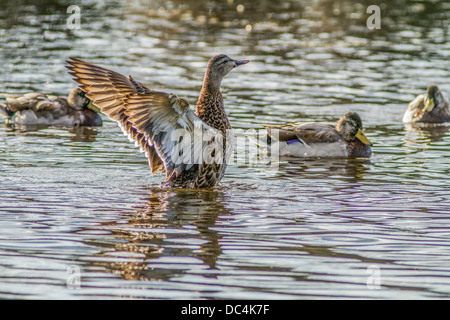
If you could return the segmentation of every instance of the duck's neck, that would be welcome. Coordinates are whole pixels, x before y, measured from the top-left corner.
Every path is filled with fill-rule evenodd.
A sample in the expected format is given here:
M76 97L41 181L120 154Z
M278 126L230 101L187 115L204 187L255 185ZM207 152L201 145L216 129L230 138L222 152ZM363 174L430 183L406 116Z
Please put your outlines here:
M230 124L227 117L224 109L223 96L220 90L220 81L211 78L208 71L205 76L202 88L197 104L195 112L200 119L212 127L224 131L231 128Z

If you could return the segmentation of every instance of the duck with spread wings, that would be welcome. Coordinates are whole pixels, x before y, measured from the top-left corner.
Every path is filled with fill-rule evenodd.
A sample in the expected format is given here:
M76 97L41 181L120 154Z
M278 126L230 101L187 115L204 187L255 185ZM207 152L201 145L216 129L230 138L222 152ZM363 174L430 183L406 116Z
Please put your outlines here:
M175 94L151 90L132 78L107 69L72 57L67 67L89 99L112 120L117 121L122 130L146 153L152 174L162 171L166 173L166 178L162 186L176 188L210 188L216 186L222 178L232 151L233 139L232 129L224 108L223 96L220 90L222 79L234 68L247 63L249 60L235 60L222 53L212 58L207 67L195 112L190 108L186 99L178 98Z

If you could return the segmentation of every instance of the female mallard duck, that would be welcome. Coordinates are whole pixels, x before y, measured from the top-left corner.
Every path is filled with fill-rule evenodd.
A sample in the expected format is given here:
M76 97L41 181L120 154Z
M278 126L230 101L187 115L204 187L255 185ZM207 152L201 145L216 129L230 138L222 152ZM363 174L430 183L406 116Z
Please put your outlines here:
M450 121L450 114L449 103L437 85L433 84L428 86L426 94L418 95L413 101L409 103L408 107L403 117L403 123L441 123Z
M356 112L350 112L341 117L335 126L323 123L312 123L289 124L279 127L267 127L268 133L273 143L277 140L280 155L303 157L370 157L372 144L363 132L361 117Z
M102 126L102 120L100 116L95 110L95 108L82 90L75 88L71 92L67 98L39 93L30 93L23 95L1 94L6 100L6 104L0 104L0 115L6 119L7 123L26 126L43 125L63 126L67 127L90 126Z
M216 186L223 176L232 150L233 132L224 108L223 96L220 90L222 79L235 67L246 64L248 60L234 60L222 54L212 58L208 65L195 112L189 108L188 102L174 94L155 91L145 87L130 76L125 76L110 70L76 59L72 58L67 67L86 95L104 113L117 122L122 129L147 155L152 175L160 170L166 173L164 186L179 188L207 188Z

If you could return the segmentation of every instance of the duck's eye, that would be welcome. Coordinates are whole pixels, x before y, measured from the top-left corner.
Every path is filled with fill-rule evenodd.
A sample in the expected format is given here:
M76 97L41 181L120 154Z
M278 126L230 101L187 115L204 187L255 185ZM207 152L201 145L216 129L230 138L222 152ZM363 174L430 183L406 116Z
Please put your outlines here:
M230 61L231 60L224 60L226 61L222 61L219 65L222 65Z

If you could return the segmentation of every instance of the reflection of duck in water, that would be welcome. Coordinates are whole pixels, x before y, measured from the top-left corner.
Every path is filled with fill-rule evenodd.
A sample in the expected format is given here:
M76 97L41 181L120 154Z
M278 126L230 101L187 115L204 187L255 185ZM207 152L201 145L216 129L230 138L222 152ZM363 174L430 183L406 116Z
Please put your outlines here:
M216 268L217 259L222 253L220 242L221 236L215 229L218 217L230 215L231 211L224 205L225 200L223 192L217 189L207 190L182 190L152 189L148 201L138 208L123 213L124 220L104 222L100 230L112 230L110 240L103 238L100 247L107 259L93 259L93 264L102 266L114 274L120 274L124 279L166 280L189 271L193 266L186 263L186 259L182 259L177 264L176 257L193 258L195 268L199 267L199 261L209 269ZM129 257L128 259L120 258L111 261L111 256ZM164 257L170 261L174 261L165 266ZM104 250L105 246L111 250Z
M406 138L406 142L411 143L418 144L416 143L422 144L424 143L428 145L432 142L441 141L447 134L450 129L450 127L446 126L432 126L434 127L426 126L420 126L417 124L405 123L405 128L407 131Z
M428 86L426 94L422 94L416 97L413 101L409 103L408 107L404 114L403 119L403 123L431 123L433 124L446 122L450 122L450 114L449 103L437 85L431 84L433 85Z
M272 140L272 145L275 141L279 141L279 152L281 156L312 157L334 157L338 158L361 157L370 157L372 144L363 131L362 122L358 114L354 112L350 112L341 117L335 126L322 123L310 123L288 124L283 126L277 127L272 126L267 128L269 136Z
M69 134L70 132L69 140L73 142L93 142L96 140L96 136L98 133L98 128L90 127L73 127L68 130Z
M371 162L369 158L349 158L345 159L333 158L301 158L287 157L285 158L280 158L284 161L280 163L278 175L281 179L289 178L300 179L314 179L318 184L320 180L328 181L331 179L343 180L351 182L356 182L365 178L371 167Z
M6 104L0 103L0 116L4 117L7 123L23 126L60 126L69 127L92 126L102 126L102 120L96 109L85 95L79 88L74 88L67 98L39 93L30 93L23 95L1 94L6 100Z

